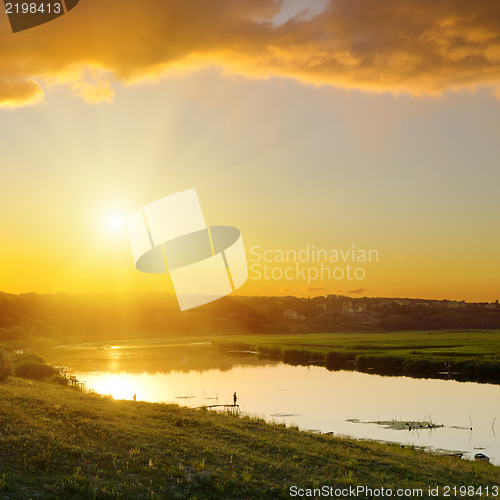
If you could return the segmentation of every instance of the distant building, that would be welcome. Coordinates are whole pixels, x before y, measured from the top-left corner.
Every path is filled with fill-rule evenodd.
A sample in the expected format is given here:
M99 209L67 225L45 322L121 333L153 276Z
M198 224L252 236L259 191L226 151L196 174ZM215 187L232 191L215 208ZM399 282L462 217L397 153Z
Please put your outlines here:
M320 304L316 304L316 306L319 310L326 311L327 309L327 304L325 303L318 303Z
M296 311L293 309L286 309L284 312L284 314L285 318L290 319L298 319L298 315Z
M363 303L358 305L354 304L351 301L342 303L342 313L347 314L362 313L367 311L367 305Z
M400 306L408 306L410 305L409 301L403 300L395 300L394 303Z
M352 306L352 302L348 301L350 302L343 302L342 305L342 310L341 308L342 313L346 314L352 314L354 311Z
M453 308L451 309L460 308L465 308L466 306L466 305L465 301L460 302L456 301L447 301L447 308Z

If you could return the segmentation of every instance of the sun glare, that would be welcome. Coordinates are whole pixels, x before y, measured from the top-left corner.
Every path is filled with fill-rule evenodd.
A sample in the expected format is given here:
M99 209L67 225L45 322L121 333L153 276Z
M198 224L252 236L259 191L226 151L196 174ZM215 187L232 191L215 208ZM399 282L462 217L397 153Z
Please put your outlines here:
M120 213L112 212L114 213L109 213L105 216L104 223L104 228L108 234L113 235L117 235L123 233L126 225L125 221L125 217Z

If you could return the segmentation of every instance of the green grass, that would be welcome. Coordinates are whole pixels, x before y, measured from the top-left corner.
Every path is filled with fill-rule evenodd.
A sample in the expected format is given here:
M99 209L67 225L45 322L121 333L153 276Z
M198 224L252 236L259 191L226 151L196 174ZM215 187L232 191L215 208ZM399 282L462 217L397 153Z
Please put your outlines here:
M414 332L304 334L237 335L228 336L221 342L214 341L214 345L222 350L241 349L257 350L263 355L293 363L306 363L310 361L325 361L328 367L333 369L354 366L360 369L372 368L380 373L405 372L412 375L430 374L442 371L446 362L451 361L453 372L461 372L465 378L496 381L500 380L500 330L489 330L487 331L436 331Z
M234 498L288 498L289 487L353 486L426 488L430 485L462 485L489 486L500 483L500 468L487 464L434 455L407 447L307 433L280 425L270 425L261 420L220 414L168 405L115 400L44 382L11 379L0 385L0 498L131 498Z

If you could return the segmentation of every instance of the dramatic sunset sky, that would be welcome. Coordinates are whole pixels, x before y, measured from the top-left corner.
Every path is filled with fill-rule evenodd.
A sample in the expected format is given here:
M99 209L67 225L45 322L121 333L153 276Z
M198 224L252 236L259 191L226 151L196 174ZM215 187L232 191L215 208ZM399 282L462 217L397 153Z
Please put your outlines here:
M172 290L165 276L138 273L132 261L125 222L134 211L155 200L193 186L197 190L207 223L239 227L246 248L299 250L310 244L322 249L378 249L380 262L367 265L364 281L249 280L237 293L248 295L311 295L349 292L353 295L441 298L489 301L500 299L500 8L499 0L323 0L82 0L70 13L40 27L12 34L6 14L0 11L0 290L8 293Z

